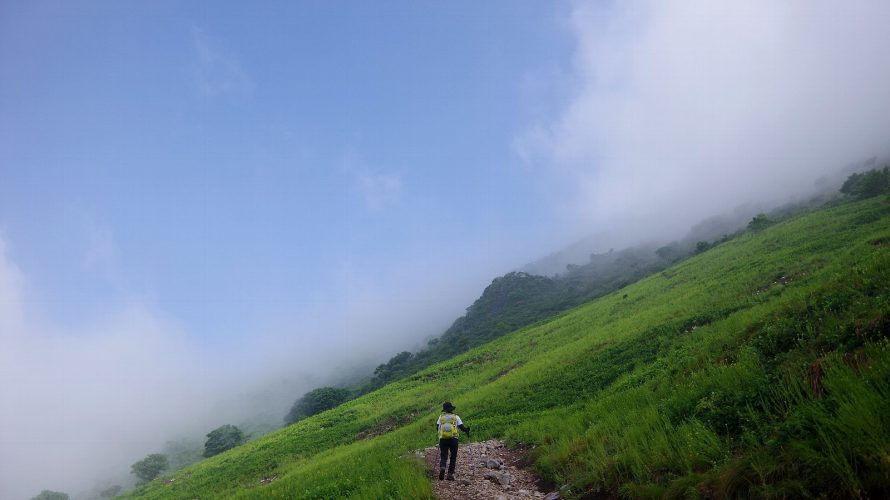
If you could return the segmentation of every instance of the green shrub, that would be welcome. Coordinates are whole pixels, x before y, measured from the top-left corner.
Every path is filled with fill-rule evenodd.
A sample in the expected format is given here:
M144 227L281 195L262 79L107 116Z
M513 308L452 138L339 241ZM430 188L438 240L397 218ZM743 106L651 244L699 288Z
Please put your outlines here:
M885 193L890 192L890 167L885 166L883 169L874 169L861 173L855 173L849 176L840 189L840 192L859 199L877 196Z
M63 492L60 492L48 490L43 490L41 493L31 499L32 500L69 500L69 495Z
M150 454L143 459L131 465L131 473L135 475L139 480L140 484L149 482L162 474L169 467L166 455L160 454Z
M352 393L349 389L332 387L322 387L311 391L305 394L294 403L284 419L286 426L305 418L338 406L352 398Z
M207 438L203 455L205 458L213 456L243 444L247 438L239 428L231 424L227 424L217 428L207 434Z

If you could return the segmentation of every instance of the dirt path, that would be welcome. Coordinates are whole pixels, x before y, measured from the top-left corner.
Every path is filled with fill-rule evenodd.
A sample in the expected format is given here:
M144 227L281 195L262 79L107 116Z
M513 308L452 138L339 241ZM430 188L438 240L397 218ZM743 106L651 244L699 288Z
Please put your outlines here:
M521 451L508 448L501 441L492 440L461 445L458 452L455 481L438 480L439 458L439 449L435 447L424 449L425 457L431 471L434 493L437 498L447 500L492 500L537 499L555 500L559 498L559 494L542 492L538 486L538 479L532 471L521 467L523 458Z

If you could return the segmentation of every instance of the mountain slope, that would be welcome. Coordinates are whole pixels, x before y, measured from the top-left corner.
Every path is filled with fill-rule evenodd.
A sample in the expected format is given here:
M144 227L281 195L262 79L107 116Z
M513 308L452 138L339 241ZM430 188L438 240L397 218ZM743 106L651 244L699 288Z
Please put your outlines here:
M585 239L563 250L524 267L527 271L512 272L494 279L477 300L439 337L432 339L426 347L416 352L403 351L377 367L373 375L355 389L357 395L363 394L495 339L510 332L548 319L560 313L614 291L718 243L727 241L745 231L745 226L755 224L767 225L816 209L837 198L839 194L824 193L806 200L787 204L752 218L739 211L732 215L710 217L696 224L684 238L664 245L642 244L616 251L582 254L585 248L592 248L596 238ZM556 263L567 262L551 277L533 273L554 268Z
M489 342L508 333L550 318L560 313L620 288L667 266L674 260L686 257L689 251L673 247L669 257L662 257L650 246L642 245L637 247L588 256L589 262L583 265L573 265L562 275L551 278L522 272L512 272L494 279L477 300L439 337L434 339L422 350L416 353L402 352L377 367L373 377L358 391L362 394L419 371L429 366Z
M453 400L476 440L500 437L534 446L530 456L539 472L569 497L622 494L638 497L685 496L880 496L890 493L890 341L890 209L884 199L871 199L800 216L756 233L748 233L622 289L545 322L515 332L328 411L181 470L126 495L135 498L423 498L431 495L429 477L413 451L434 443L433 421L443 400Z

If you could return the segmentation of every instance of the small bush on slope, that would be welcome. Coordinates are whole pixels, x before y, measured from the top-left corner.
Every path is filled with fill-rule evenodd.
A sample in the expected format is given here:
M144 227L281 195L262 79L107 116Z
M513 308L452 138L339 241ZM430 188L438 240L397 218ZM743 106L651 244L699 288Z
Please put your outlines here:
M205 450L203 454L205 458L213 456L243 444L248 438L238 427L230 424L225 424L207 434L207 439L205 443Z
M310 391L305 394L295 401L284 420L287 426L302 419L335 407L347 401L352 398L352 392L346 388L328 387L322 387Z

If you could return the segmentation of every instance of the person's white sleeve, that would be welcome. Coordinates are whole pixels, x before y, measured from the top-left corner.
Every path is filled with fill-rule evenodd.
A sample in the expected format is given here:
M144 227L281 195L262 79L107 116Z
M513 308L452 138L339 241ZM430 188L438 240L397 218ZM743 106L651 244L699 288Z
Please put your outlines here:
M462 421L460 417L456 415L455 414L456 420L456 424L457 426L461 426L462 425Z

